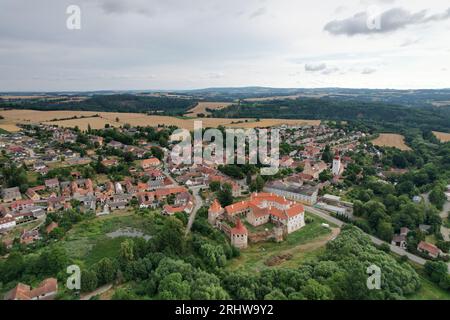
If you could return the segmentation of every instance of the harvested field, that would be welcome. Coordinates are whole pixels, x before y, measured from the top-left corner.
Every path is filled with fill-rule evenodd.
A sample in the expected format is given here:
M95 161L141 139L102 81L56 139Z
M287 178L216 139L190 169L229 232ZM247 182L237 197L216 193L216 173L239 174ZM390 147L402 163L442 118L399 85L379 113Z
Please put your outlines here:
M412 149L406 145L404 140L404 136L397 134L383 133L378 136L379 137L372 141L373 144L377 146L390 147L399 148L397 149L404 151L408 151Z
M201 113L205 115L210 115L210 113L205 109L218 110L228 107L233 103L227 102L199 102L196 106L188 111L189 112L184 115L189 116L196 117L197 115Z
M321 120L267 119L261 119L259 122L254 119L236 119L214 118L196 118L188 119L166 116L156 116L137 113L94 112L86 111L45 111L23 110L7 110L0 111L0 115L5 118L0 124L8 125L38 123L42 123L64 127L73 127L77 126L82 130L86 130L88 125L95 129L103 128L107 123L111 126L119 126L127 123L133 126L144 126L173 125L190 130L194 128L194 121L202 121L204 128L209 127L217 127L221 125L229 127L245 128L266 127L274 126L283 124L302 125L319 125ZM84 118L65 120L58 120L54 121L54 119L67 119L75 116ZM98 113L99 117L92 117ZM115 121L117 117L119 121Z
M433 133L436 137L439 140L444 143L450 141L450 133L439 132L433 131Z

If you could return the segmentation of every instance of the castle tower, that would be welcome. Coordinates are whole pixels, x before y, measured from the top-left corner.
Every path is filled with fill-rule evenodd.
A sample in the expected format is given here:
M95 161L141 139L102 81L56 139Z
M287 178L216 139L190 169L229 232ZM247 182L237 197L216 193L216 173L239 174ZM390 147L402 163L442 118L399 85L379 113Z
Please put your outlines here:
M219 203L217 199L215 199L211 205L208 211L208 221L211 225L215 225L216 223L217 218L223 214L224 213L224 209L222 207Z
M339 176L341 172L341 161L340 156L338 151L337 150L335 156L333 160L332 172L333 176Z
M242 249L243 249L247 248L248 238L248 232L246 228L242 223L239 217L236 221L236 226L230 230L231 244L232 245L237 248Z

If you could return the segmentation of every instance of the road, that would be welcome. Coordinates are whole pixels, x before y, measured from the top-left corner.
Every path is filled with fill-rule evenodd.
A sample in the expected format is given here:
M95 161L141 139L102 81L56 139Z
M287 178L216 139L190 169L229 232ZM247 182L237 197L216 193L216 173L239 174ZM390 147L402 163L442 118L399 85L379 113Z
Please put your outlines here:
M397 254L402 256L404 255L408 257L412 261L420 265L424 265L427 260L413 254L412 254L401 248L390 244L378 238L371 235L367 234L370 238L373 243L377 245L384 243L389 245L391 251ZM313 207L308 206L304 206L305 210L326 220L340 227L342 227L345 223L331 216L327 213L323 211ZM450 263L448 263L448 271L450 274Z
M198 211L203 205L203 200L200 196L199 191L201 190L201 186L197 186L195 187L191 187L189 188L192 192L194 196L195 200L195 205L189 217L188 223L186 228L186 232L185 235L187 236L189 233Z

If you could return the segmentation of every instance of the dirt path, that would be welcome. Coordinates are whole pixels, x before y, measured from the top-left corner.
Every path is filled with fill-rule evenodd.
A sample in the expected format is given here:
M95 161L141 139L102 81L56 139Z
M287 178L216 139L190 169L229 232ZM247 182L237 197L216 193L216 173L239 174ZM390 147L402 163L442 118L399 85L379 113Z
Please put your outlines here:
M80 300L89 300L93 297L99 295L100 295L106 292L112 288L112 284L108 284L108 285L103 286L97 289L92 292L85 294L80 297Z
M298 251L312 251L324 246L330 241L334 240L339 234L340 232L340 228L331 228L332 233L322 237L320 237L313 241L303 244L301 244L295 247L282 252L283 253L290 253L292 254Z

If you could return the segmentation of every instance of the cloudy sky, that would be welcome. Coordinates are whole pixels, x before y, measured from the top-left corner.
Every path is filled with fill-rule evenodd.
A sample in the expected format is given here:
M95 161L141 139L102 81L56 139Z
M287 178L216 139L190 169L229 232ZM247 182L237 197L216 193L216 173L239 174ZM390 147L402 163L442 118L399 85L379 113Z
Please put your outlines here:
M450 88L450 4L448 0L321 0L312 2L303 0L50 0L0 0L0 91L37 91L121 89L184 89L225 86L322 87L389 88ZM71 30L66 27L69 16L66 12L68 5L78 5L81 10L81 30Z

